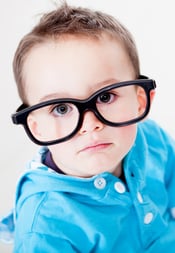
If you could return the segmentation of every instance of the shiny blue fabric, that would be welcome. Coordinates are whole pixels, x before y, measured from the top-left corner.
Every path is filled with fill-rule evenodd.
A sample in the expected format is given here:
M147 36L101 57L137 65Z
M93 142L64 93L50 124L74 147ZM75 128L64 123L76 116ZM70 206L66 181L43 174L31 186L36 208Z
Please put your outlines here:
M59 174L50 169L42 163L48 148L41 148L38 154L29 164L29 169L21 178L18 184L16 195L15 224L16 228L15 233L15 242L14 253L64 253L71 253L75 252L88 253L125 253L154 253L175 252L175 141L170 138L164 131L151 120L138 124L138 131L135 143L123 162L124 171L126 180L126 185L118 178L107 172L95 176L91 178L75 178L70 176Z
M5 243L13 243L14 241L14 221L13 210L11 211L3 217L0 220L0 240Z

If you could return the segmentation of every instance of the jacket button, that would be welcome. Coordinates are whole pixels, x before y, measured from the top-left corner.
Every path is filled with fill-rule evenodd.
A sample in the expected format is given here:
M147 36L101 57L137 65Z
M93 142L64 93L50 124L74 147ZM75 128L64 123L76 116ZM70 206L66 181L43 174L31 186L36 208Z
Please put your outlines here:
M124 184L120 182L116 182L114 185L115 190L119 193L124 193L126 190Z
M140 193L139 191L137 194L137 198L140 203L143 203L143 199L141 194Z
M150 224L152 222L153 218L153 213L152 212L149 212L145 215L144 220L144 224Z
M173 218L175 219L175 207L172 207L170 211Z
M105 179L101 177L102 178L96 178L94 182L95 187L98 189L104 189L106 185L106 180Z

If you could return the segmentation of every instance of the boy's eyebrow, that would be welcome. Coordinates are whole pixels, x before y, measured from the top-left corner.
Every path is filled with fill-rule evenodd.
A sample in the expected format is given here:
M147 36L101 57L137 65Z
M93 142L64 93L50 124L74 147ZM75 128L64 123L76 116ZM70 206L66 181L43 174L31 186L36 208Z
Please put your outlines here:
M51 93L47 95L42 97L42 98L39 99L39 102L42 102L54 99L64 98L68 98L70 96L66 96L61 93L55 92L56 93Z
M91 88L93 88L93 90L90 89L90 93L87 97L92 94L99 89L103 87L107 86L111 84L120 82L119 80L112 78L110 79L108 79L104 81L94 84ZM47 95L46 95L39 99L39 102L41 102L53 99L62 98L71 98L74 96L66 95L66 93L62 92L54 92L56 93L51 93Z

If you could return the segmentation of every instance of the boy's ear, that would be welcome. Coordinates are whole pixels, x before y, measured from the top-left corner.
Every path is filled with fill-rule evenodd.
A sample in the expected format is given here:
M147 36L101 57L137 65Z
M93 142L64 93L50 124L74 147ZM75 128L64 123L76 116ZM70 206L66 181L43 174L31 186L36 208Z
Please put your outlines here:
M155 96L155 90L152 90L150 91L150 107L151 107L152 104ZM146 120L149 117L149 114L142 121ZM151 109L151 108L150 108Z
M138 89L138 94L137 92L138 97L139 105L138 109L139 115L142 115L145 110L147 101L147 96L146 98L145 91L142 89ZM151 107L155 94L155 90L151 90L149 96L150 94L150 105ZM142 120L143 122L148 116L148 115Z
M150 101L152 105L153 100L155 96L155 92L156 94L155 90L151 90L150 93Z

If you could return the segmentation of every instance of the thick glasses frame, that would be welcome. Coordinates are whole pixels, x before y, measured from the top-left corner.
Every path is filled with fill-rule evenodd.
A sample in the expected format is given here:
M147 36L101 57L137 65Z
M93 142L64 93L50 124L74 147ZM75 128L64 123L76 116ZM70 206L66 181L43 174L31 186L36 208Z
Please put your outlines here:
M14 124L22 124L27 134L31 140L35 143L39 145L46 145L46 146L66 141L73 137L78 131L81 127L83 122L84 113L87 111L92 111L98 119L103 123L110 126L115 127L120 127L125 126L136 123L140 121L148 115L150 108L150 91L156 88L156 84L153 79L149 79L145 76L140 76L139 79L128 81L124 81L119 83L115 83L100 89L94 93L86 99L80 100L81 99L65 98L54 99L42 102L32 106L28 106L23 104L17 109L16 113L12 114L12 120ZM77 108L79 112L79 117L77 125L73 131L68 135L60 139L55 140L51 141L41 141L35 138L28 126L27 122L27 118L29 114L33 111L43 107L48 106L52 104L57 104L60 103L70 103L74 104ZM147 100L147 104L144 113L136 118L128 121L118 123L112 122L107 120L101 115L96 106L96 102L99 95L112 89L126 86L130 86L135 85L139 86L143 88L146 94Z

